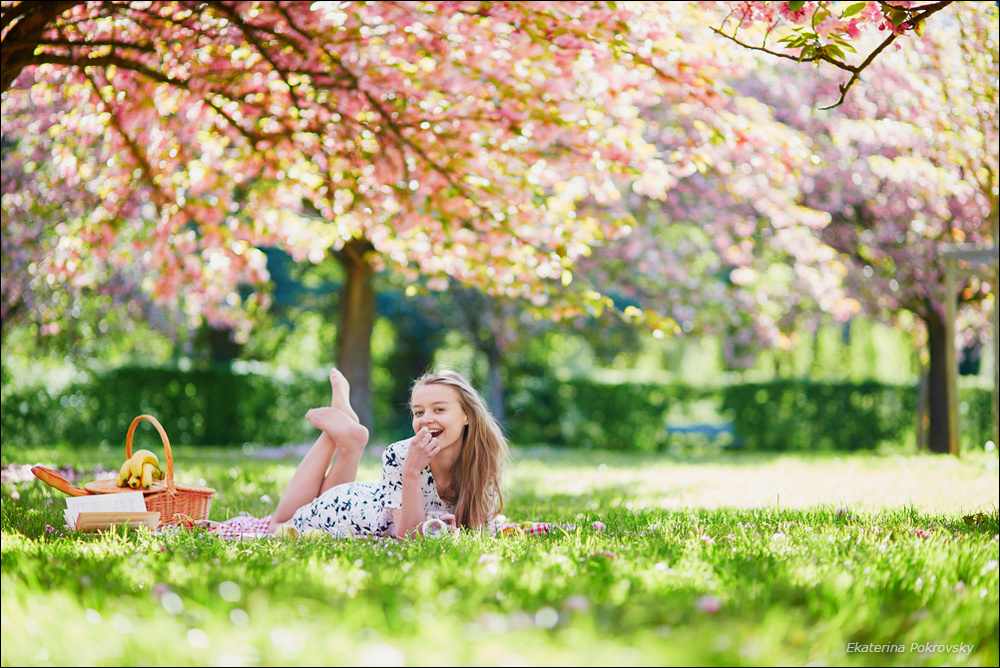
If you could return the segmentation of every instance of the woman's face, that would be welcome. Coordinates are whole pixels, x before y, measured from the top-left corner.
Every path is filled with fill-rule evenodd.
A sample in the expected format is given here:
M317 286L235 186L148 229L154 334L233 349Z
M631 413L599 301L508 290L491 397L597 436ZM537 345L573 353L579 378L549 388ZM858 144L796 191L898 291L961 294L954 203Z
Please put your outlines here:
M458 390L448 385L432 383L419 386L413 394L411 406L413 419L412 425L415 433L426 427L433 437L440 439L442 449L461 443L468 420L466 413L462 407Z

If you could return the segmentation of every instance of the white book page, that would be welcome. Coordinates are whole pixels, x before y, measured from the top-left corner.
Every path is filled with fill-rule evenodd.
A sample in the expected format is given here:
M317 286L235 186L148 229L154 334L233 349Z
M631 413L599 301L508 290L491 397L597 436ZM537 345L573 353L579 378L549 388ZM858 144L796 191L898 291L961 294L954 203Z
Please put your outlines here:
M66 497L67 508L63 513L69 528L75 530L78 516L80 512L143 512L147 511L143 493L139 491L107 494L94 494L86 496L72 497Z

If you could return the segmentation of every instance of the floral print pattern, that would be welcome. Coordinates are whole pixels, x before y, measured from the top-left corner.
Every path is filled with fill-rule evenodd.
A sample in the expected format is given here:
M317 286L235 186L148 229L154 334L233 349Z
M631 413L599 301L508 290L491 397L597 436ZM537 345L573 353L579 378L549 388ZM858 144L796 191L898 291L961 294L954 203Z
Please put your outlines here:
M382 456L382 475L379 483L361 482L350 482L331 488L310 503L298 509L290 521L291 525L301 532L310 529L321 529L336 537L358 537L374 535L393 535L395 531L391 510L402 508L402 466L412 438L394 443L387 447ZM454 507L443 502L439 497L434 479L428 466L422 471L421 486L425 513L454 513Z

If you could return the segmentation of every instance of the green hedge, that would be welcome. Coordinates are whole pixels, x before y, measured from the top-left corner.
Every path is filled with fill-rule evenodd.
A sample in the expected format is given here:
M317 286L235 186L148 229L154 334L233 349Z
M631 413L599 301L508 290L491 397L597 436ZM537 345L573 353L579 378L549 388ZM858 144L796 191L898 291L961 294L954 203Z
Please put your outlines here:
M722 406L749 449L776 451L835 450L849 451L874 449L882 443L895 443L914 438L918 392L915 386L888 385L874 382L850 383L816 383L800 381L776 381L770 383L734 385L723 389ZM959 388L961 449L980 448L993 437L992 416L992 391L984 388Z
M329 382L306 377L282 381L260 375L242 375L220 370L182 372L168 369L122 368L87 382L72 385L55 397L39 389L19 395L4 396L2 422L5 441L28 444L56 441L83 444L106 443L121 444L133 418L140 414L151 414L161 422L172 442L187 444L227 445L249 443L287 443L307 440L316 430L302 418L305 408L329 403Z
M634 383L609 384L576 378L563 383L551 378L526 376L518 378L508 389L505 399L507 420L506 430L514 443L543 443L573 447L624 450L655 451L665 449L669 440L665 419L671 405L702 400L706 392L679 385L658 385Z
M993 424L994 406L992 390L981 388L963 389L959 391L959 405L962 448L978 448L995 438Z
M766 383L752 383L730 386L722 390L721 404L747 449L768 451L871 450L883 443L899 442L915 426L916 388L887 385L873 382L853 383L815 383L785 380Z
M510 381L506 397L506 431L514 444L542 443L569 447L656 451L711 439L692 431L687 435L667 432L667 414L685 414L694 404L713 404L721 422L732 426L734 446L763 451L871 450L882 444L912 441L915 422L916 388L872 383L815 383L790 380L731 386L713 391L682 386L629 383L609 385L582 378L561 382L550 376L519 375ZM308 408L329 402L329 382L302 375L283 380L263 375L239 374L220 370L188 371L129 367L74 384L55 396L42 389L3 393L1 420L4 444L31 445L54 443L124 445L124 436L133 417L146 412L157 417L174 443L214 445L305 443L315 437L315 429L302 418ZM961 393L963 448L979 447L992 437L990 390L965 388ZM399 411L384 400L391 393L376 383L374 409L383 430L376 424L375 437L384 440L398 437L398 427L384 418Z
M657 451L676 445L721 443L759 451L854 451L875 449L882 444L913 442L916 420L917 388L870 382L852 383L819 383L796 380L738 384L719 389L698 389L684 386L624 383L612 385L581 379L559 382L551 378L525 377L516 379L506 394L507 431L514 443L545 443L573 447ZM960 390L962 448L980 447L992 437L992 393L987 389L967 388ZM713 402L722 425L730 426L733 436L711 434L711 430L668 433L666 421L670 408L683 415L698 402Z

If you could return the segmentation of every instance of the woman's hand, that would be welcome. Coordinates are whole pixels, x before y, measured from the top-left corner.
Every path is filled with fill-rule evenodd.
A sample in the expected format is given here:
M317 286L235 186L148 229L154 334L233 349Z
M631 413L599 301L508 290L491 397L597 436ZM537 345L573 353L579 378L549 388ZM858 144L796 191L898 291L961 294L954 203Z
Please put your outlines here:
M440 450L439 439L433 438L427 428L422 428L416 434L405 455L402 467L402 508L392 510L397 537L411 536L415 530L419 533L419 525L427 519L424 508L421 487L422 472L430 463L432 459Z
M403 465L403 476L418 474L429 465L432 459L440 450L439 439L432 437L429 430L425 427L416 434L407 451Z

